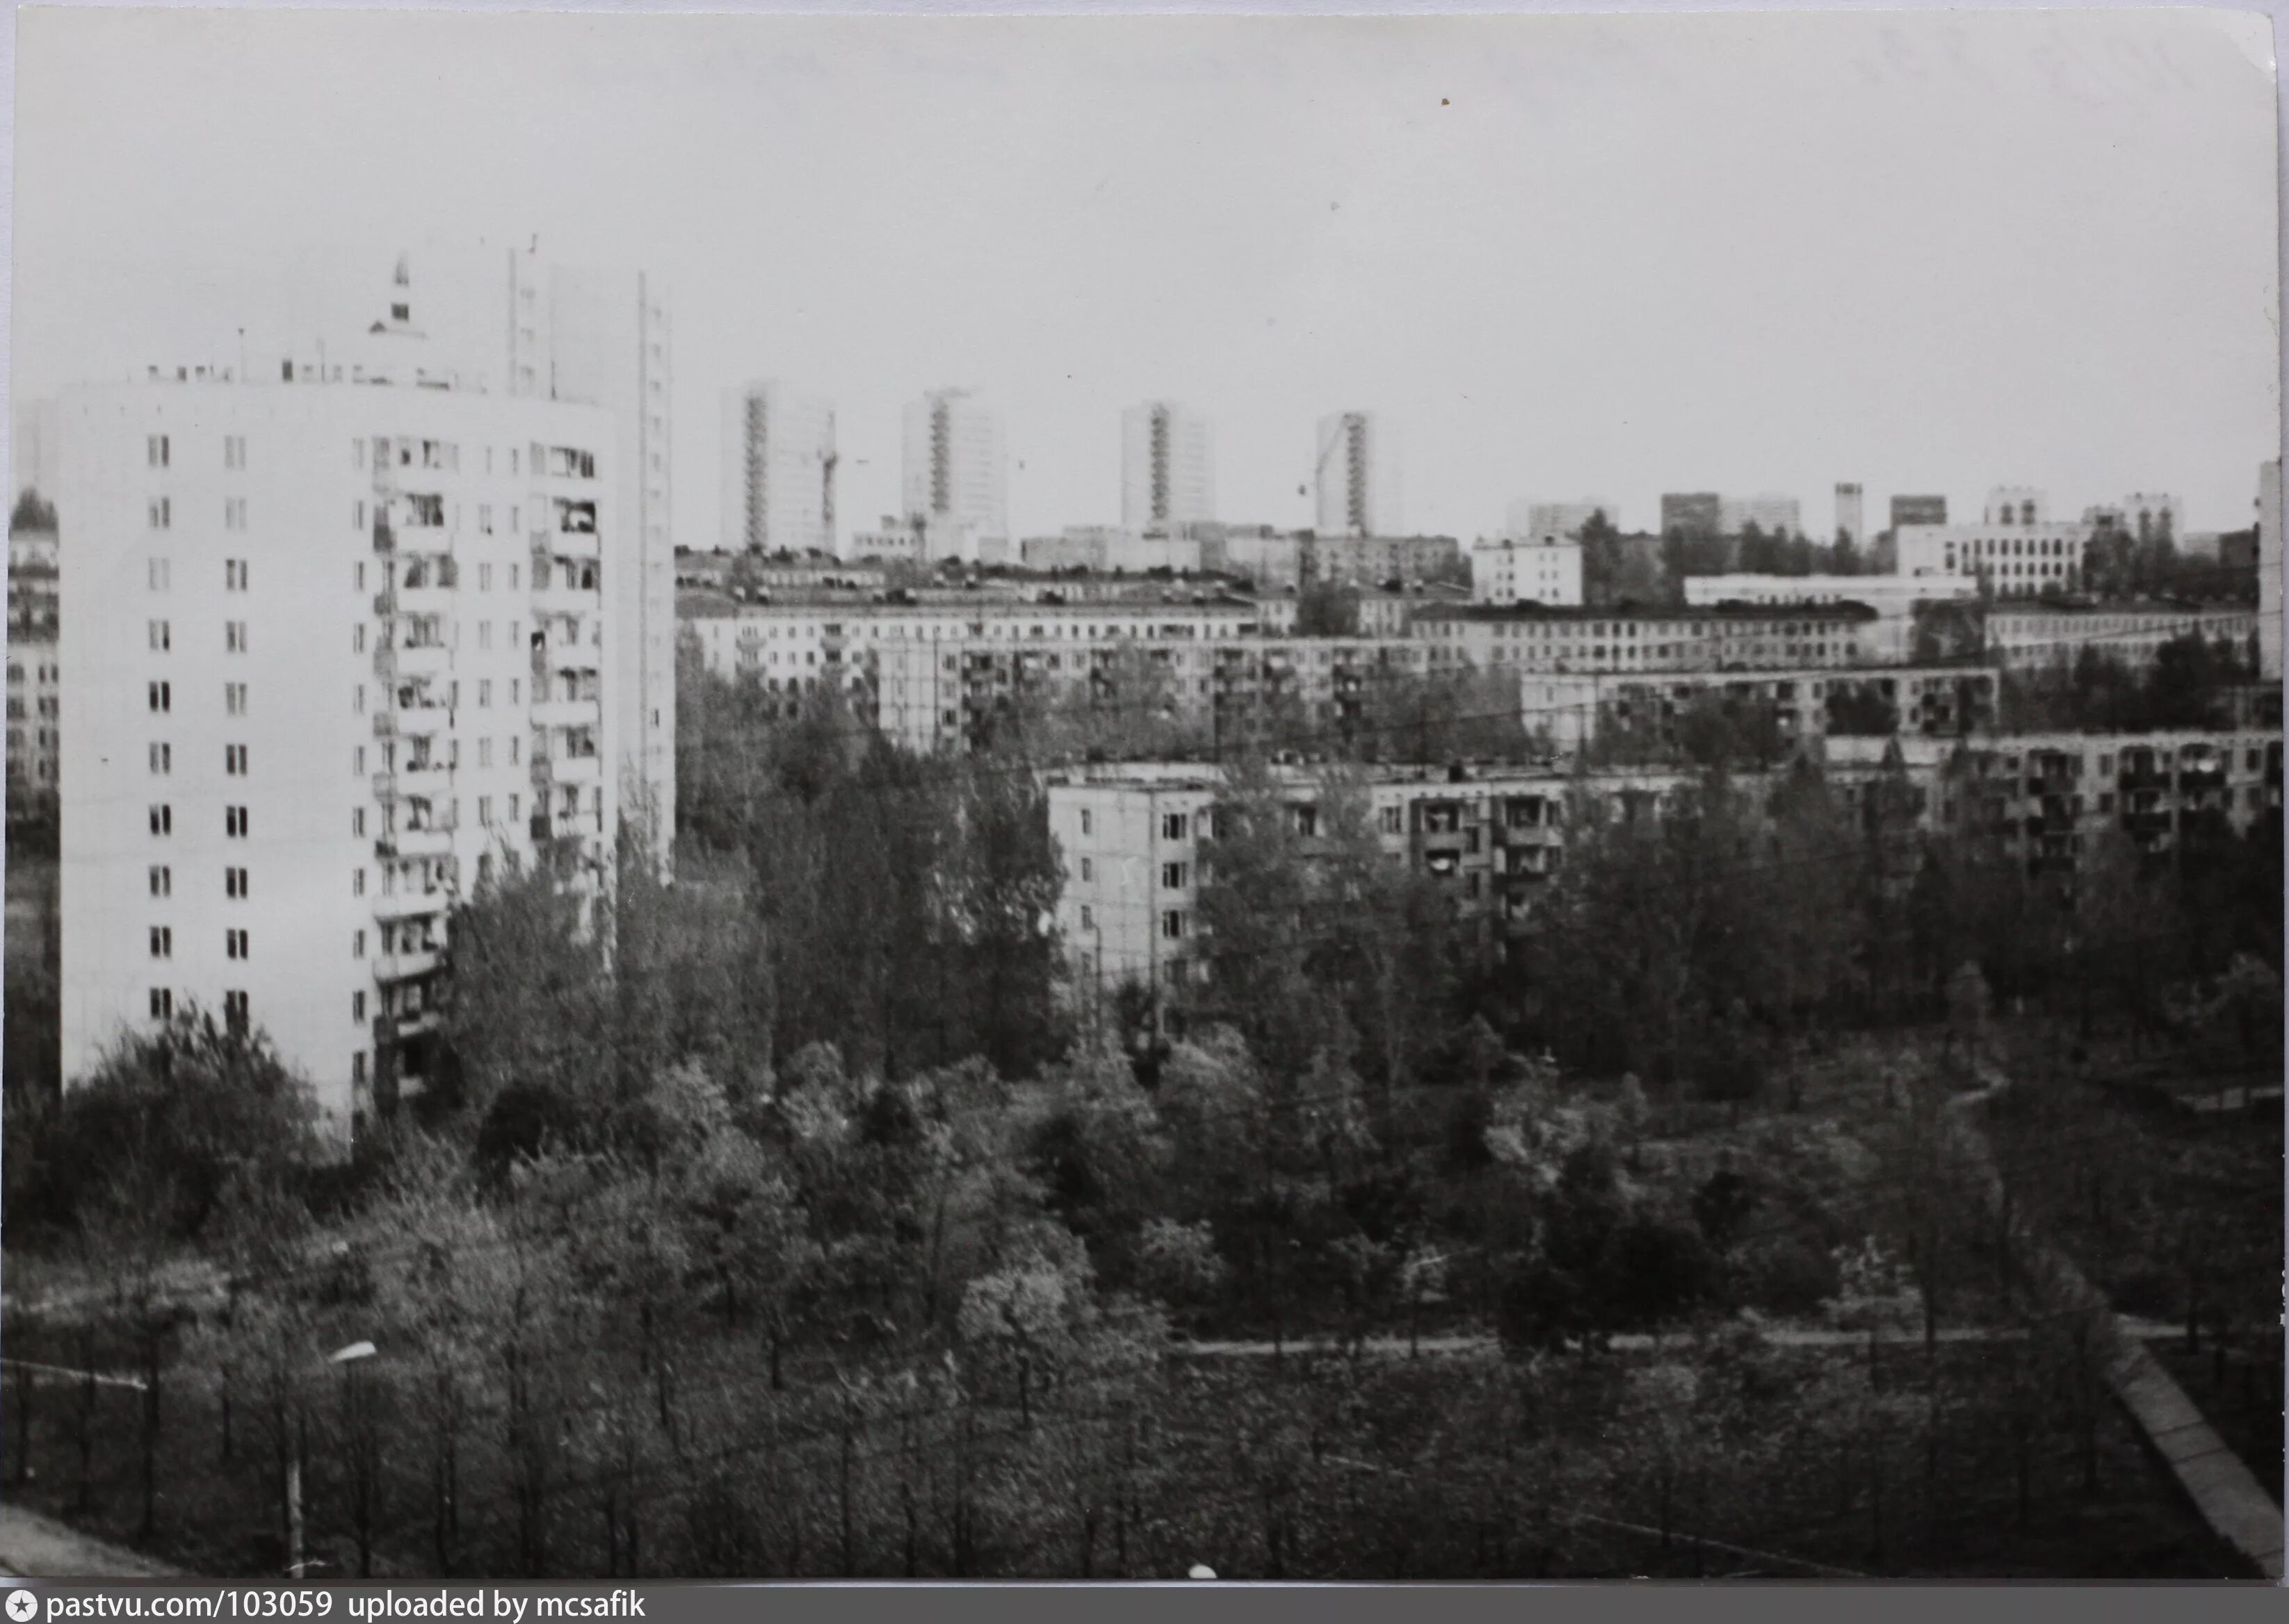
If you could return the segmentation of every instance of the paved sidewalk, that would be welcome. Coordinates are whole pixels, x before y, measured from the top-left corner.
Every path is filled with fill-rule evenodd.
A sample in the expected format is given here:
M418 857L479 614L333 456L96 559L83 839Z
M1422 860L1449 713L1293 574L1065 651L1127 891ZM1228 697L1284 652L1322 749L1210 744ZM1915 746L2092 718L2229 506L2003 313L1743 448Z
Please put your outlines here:
M2107 1349L2107 1375L2118 1396L2170 1466L2198 1510L2218 1534L2248 1556L2266 1578L2278 1581L2284 1578L2284 1527L2282 1509L2162 1365L2151 1357L2138 1327L2112 1312L2110 1303L2065 1254L2032 1231L2022 1215L2011 1222L2024 1267L2054 1301L2086 1312ZM1990 1211L2004 1210L2005 1193L1986 1135L1975 1121L1974 1111L2010 1086L2008 1078L1991 1067L1982 1067L1982 1087L1950 1101L1946 1118L1956 1126L1958 1146L1982 1179Z
M7 1577L96 1579L187 1579L194 1576L131 1550L83 1534L56 1520L19 1507L0 1504L0 1573Z

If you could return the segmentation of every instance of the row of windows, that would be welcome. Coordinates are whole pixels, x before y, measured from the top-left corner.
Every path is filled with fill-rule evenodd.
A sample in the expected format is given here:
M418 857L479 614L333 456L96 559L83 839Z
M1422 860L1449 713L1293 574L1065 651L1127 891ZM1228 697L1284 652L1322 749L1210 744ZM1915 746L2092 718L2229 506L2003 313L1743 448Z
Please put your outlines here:
M248 808L240 806L226 806L226 834L227 838L241 839L248 838L251 823ZM153 836L170 836L172 831L172 810L171 803L155 803L148 808L149 831Z
M371 463L376 472L395 467L419 467L443 472L459 472L459 445L454 442L409 437L378 436L353 439L352 469L363 472ZM589 479L595 477L595 454L591 450L570 447L533 444L504 448L506 474L519 476L528 464L535 476ZM483 450L483 473L492 475L496 471L496 447L485 446ZM403 320L405 306L394 306Z
M155 652L170 652L171 649L171 622L164 619L154 619L147 622L147 638L149 649ZM225 625L225 652L243 653L250 649L249 623L243 621L227 621Z
M165 776L171 774L171 744L164 741L154 741L148 747L148 769L153 776ZM240 744L226 744L225 771L227 776L246 776L248 769L248 746Z
M243 1034L250 1027L249 996L245 991L225 991L224 997L224 1013L227 1028L235 1034ZM159 1021L171 1019L174 1012L174 999L171 989L152 988L148 995L148 1008L151 1018Z
M149 529L156 530L171 530L171 498L164 496L152 497L147 501L147 522ZM247 499L243 498L226 498L224 503L223 523L226 529L243 532L248 526Z
M168 434L147 435L147 465L154 469L166 469L171 466L171 439ZM247 466L247 442L243 435L225 435L222 443L224 468L232 471L243 471Z

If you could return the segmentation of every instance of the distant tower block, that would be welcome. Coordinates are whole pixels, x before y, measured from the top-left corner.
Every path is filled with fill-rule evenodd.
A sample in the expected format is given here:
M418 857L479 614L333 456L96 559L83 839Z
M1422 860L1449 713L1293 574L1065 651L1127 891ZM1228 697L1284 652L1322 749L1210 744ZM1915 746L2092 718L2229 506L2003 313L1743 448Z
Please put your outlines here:
M1863 497L1862 487L1858 482L1839 482L1834 487L1835 531L1856 549L1864 542Z

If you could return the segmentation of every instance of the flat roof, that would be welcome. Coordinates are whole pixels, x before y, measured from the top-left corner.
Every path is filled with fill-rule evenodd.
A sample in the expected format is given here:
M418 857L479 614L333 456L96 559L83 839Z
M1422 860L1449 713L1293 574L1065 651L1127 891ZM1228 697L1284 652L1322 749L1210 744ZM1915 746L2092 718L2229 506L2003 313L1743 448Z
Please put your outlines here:
M1604 621L1640 622L1719 619L1756 622L1826 617L1866 621L1881 617L1870 607L1848 601L1819 603L1757 604L1735 602L1699 605L1551 606L1531 601L1510 605L1476 604L1429 604L1421 618L1485 621Z

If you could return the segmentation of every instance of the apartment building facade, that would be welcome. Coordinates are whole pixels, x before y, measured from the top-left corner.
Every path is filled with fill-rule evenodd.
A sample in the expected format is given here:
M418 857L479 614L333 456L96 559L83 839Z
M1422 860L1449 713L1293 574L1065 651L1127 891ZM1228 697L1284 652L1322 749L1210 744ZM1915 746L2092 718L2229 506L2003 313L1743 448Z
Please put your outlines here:
M1830 734L1877 730L1886 736L1953 737L1990 729L1997 721L1999 673L1991 668L1886 665L1853 669L1822 666L1770 670L1521 673L1519 681L1520 711L1527 728L1543 731L1559 750L1575 750L1603 738L1635 736L1673 747L1680 742L1679 725L1695 706L1711 696L1731 709L1767 708L1783 740L1825 740Z
M1874 663L1871 629L1878 618L1875 610L1857 601L1631 609L1564 608L1529 604L1427 607L1415 619L1415 634L1433 645L1435 667L1559 673L1827 668Z
M1902 523L1895 526L1896 572L1902 577L1955 577L1971 580L1996 598L2034 597L2047 590L2070 593L2079 585L2086 531L2079 523L2051 521L2041 493L2029 487L1998 487L1990 493L1984 521L1979 524Z
M1177 402L1160 400L1132 405L1122 413L1121 526L1131 531L1165 530L1176 524L1213 521L1216 517L1216 474L1212 429L1202 417Z
M2178 731L2129 735L2059 733L2012 735L1966 744L1947 761L1941 785L1941 811L1949 827L1995 837L2032 872L2073 872L2105 832L2118 828L2147 855L2168 854L2205 831L2244 836L2269 822L2277 840L2282 801L2282 736L2277 728L2212 732Z
M1811 575L1794 577L1741 573L1684 577L1682 584L1687 605L1699 607L1729 603L1766 605L1862 603L1876 611L1878 619L1864 633L1869 657L1880 662L1905 662L1912 653L1914 610L1917 604L1935 600L1975 598L1977 584L1965 577L1880 575Z
M839 553L835 488L838 462L835 414L832 402L776 379L754 381L726 392L722 399L720 463L722 545L726 552Z
M1577 540L1505 540L1476 543L1470 551L1471 596L1474 601L1495 604L1535 602L1557 606L1577 606L1583 602L1583 548Z
M2259 611L2233 605L1997 603L1985 617L1987 648L1991 657L2019 669L2072 665L2086 648L2136 665L2151 665L2161 645L2189 633L2211 642L2223 641L2247 653L2257 649L2261 621Z
M1399 534L1403 528L1400 461L1395 430L1379 413L1354 410L1331 414L1319 420L1314 481L1317 535L1323 537L1388 537Z
M36 811L52 813L58 784L60 720L57 637L60 617L58 536L51 529L28 529L12 531L9 538L8 568L7 805L12 816ZM46 434L54 434L53 402L42 415ZM45 475L53 486L52 468Z
M976 394L961 387L934 390L905 406L903 421L903 485L905 519L926 533L920 562L956 556L968 562L1006 562L1009 534L1007 514L1007 473L1000 418Z
M1698 784L1695 775L1668 770L1571 771L1458 765L1451 768L1353 768L1336 779L1307 767L1273 768L1271 786L1288 809L1306 858L1330 828L1329 795L1353 794L1384 856L1431 879L1456 910L1459 940L1488 959L1500 957L1563 864L1567 837L1598 823L1663 817ZM1144 762L1076 768L1049 776L1049 819L1064 872L1055 919L1076 1002L1105 1009L1124 984L1152 989L1162 996L1214 980L1216 947L1200 919L1200 892L1211 882L1219 807L1231 792L1223 773L1195 763ZM1894 753L1838 763L1830 778L1852 816L1874 815L1877 785L1887 783L1916 828L1931 827L1936 761L1909 762Z
M310 1085L338 1134L419 1087L426 1074L448 912L489 872L514 862L591 885L612 852L620 809L623 658L621 605L639 590L643 552L617 545L613 418L599 408L538 397L479 394L388 365L285 371L292 382L158 381L72 390L62 402L63 596L112 611L64 617L59 645L64 730L86 742L61 761L62 1059L67 1083L85 1076L116 1038L195 1004L220 1022L263 1029Z

